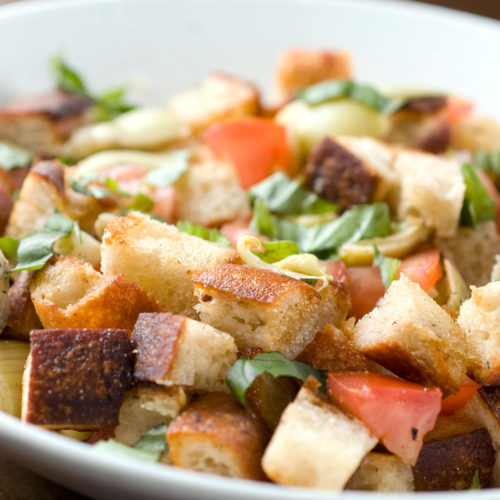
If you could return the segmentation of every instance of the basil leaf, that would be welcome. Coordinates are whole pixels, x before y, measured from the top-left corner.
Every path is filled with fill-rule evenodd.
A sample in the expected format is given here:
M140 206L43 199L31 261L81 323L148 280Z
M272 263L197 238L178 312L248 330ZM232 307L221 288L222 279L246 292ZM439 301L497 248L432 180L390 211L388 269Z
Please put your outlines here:
M250 226L260 233L273 239L288 240L295 242L303 253L315 253L324 258L329 255L343 244L349 242L354 242L364 239L387 236L390 232L391 226L389 211L387 205L383 203L369 205L358 205L344 212L341 217L328 223L314 226L304 226L291 221L271 216L265 206L254 206L254 215Z
M404 99L392 99L380 93L373 87L361 84L348 80L327 80L308 87L302 90L298 93L297 98L304 101L310 105L317 105L344 98L348 98L369 107L382 114L389 114L393 113L405 105Z
M120 115L136 108L136 106L126 102L125 97L126 90L122 87L117 88L106 91L93 99L95 103L92 111L95 121L108 121Z
M466 187L464 203L462 207L461 218L462 225L474 227L479 223L495 219L495 203L491 196L479 177L475 168L472 164L466 163L461 166L461 171Z
M11 143L10 142L0 141L0 167L4 170L11 170L20 167L24 167L30 164L32 160L32 154L25 149Z
M282 241L270 242L260 241L265 251L252 251L257 256L263 261L267 263L272 263L280 261L292 255L295 255L301 253L296 243L291 241Z
M43 229L34 232L20 240L17 252L17 266L9 272L16 272L26 270L40 270L54 254L53 250L53 246L60 238L70 235L76 222L57 212L55 212L48 220Z
M304 381L311 375L315 377L318 381L322 383L322 389L325 390L326 384L326 371L317 370L303 363L291 360L287 358L279 352L261 353L252 359L240 358L231 368L228 372L226 378L226 382L229 388L238 401L247 408L246 392L256 378L264 373L267 373L275 378L282 376L291 377Z
M95 174L89 174L83 175L75 179L74 177L68 175L68 179L70 187L76 192L83 195L90 196L98 200L111 197L116 203L116 199L108 189L101 186L88 186L93 182L99 177Z
M153 208L155 203L152 198L147 195L143 193L138 193L135 197L132 203L126 206L126 211L131 211L135 210L143 212L149 212Z
M171 153L171 161L169 161L163 165L150 171L143 179L143 183L150 186L169 186L176 182L188 169L188 161L191 153L187 150L182 150Z
M389 288L390 284L395 280L399 269L401 264L401 260L396 258L391 258L387 257L380 253L377 247L375 245L374 250L374 256L373 265L380 268L381 272L382 280L386 288Z
M475 156L474 160L474 164L480 168L484 170L492 172L500 176L500 151L491 152L483 151L478 151Z
M197 225L193 224L188 221L179 221L176 226L178 230L185 233L189 235L198 237L208 241L219 243L228 247L233 247L227 237L214 228L207 228Z
M166 425L162 424L146 432L134 445L130 446L125 445L117 441L112 439L105 441L100 441L94 445L95 448L106 452L130 457L150 462L158 462L163 452L167 449L167 445L165 436L166 430Z
M479 473L478 469L476 469L472 480L471 484L468 489L471 490L473 490L482 489L479 478Z
M250 190L251 196L265 201L269 210L274 213L291 215L312 214L320 214L338 211L338 205L332 203L303 188L299 182L291 179L281 172L277 172L258 184L254 185Z
M58 54L52 58L51 62L53 73L55 77L57 87L62 90L69 93L87 94L86 86L82 78L77 73L75 70L69 67L60 54Z
M122 190L121 189L117 180L107 177L104 182L105 185L113 192L123 197L128 198L133 198L133 195Z
M0 249L6 258L12 263L16 263L17 259L17 252L19 245L19 240L15 238L4 236L6 237L0 237Z

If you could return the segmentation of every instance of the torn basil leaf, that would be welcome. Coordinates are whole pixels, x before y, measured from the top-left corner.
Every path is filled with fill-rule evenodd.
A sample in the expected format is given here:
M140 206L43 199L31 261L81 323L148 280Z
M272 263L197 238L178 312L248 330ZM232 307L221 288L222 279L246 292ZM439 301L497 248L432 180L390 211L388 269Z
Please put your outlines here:
M129 103L125 100L126 90L124 87L119 87L108 90L93 98L95 104L92 110L92 113L95 120L102 122L111 120L119 115L135 109L136 106Z
M133 211L138 211L146 213L151 211L155 203L152 198L147 195L143 193L138 193L134 198L132 202L125 207L126 212Z
M467 226L474 227L480 223L495 219L495 204L487 189L482 182L478 175L474 166L470 163L466 163L461 166L461 171L466 187L465 196L461 214L461 224Z
M181 150L177 151L173 151L169 156L169 160L164 164L152 170L145 175L143 182L146 185L159 187L172 185L188 170L189 164L188 162L191 154L189 150Z
M58 54L52 58L51 63L52 69L56 82L57 87L65 92L70 93L87 94L85 83L73 68L69 67L67 63L62 58L61 54Z
M270 212L288 215L317 214L321 214L338 211L338 205L332 203L305 189L300 183L295 180L291 179L281 172L277 172L261 182L255 185L249 190L252 197L265 201Z
M278 239L278 234L277 219L271 215L265 201L256 198L253 209L253 216L249 227L261 235L267 236L272 239Z
M56 211L46 222L43 229L34 232L20 240L17 252L17 265L9 272L16 272L26 270L38 270L42 268L54 254L53 249L53 245L60 239L71 234L75 226L75 222Z
M374 256L373 265L380 268L383 283L386 288L389 288L390 284L397 278L397 274L401 264L401 259L387 257L380 253L380 252L376 246L372 248L374 248Z
M480 168L487 171L495 173L496 175L500 175L500 151L489 152L485 151L478 151L474 158L474 164Z
M482 489L479 478L479 472L477 468L474 473L474 475L471 484L468 489L471 490L473 490Z
M292 255L295 255L301 253L296 243L291 241L276 241L272 242L260 241L264 251L253 251L252 253L259 257L263 261L267 263L274 263L282 260Z
M166 427L164 423L146 432L134 445L130 446L125 445L117 441L112 439L105 441L100 441L94 445L96 449L110 453L126 456L150 462L158 462L164 452L167 448L166 437L165 439Z
M309 105L317 105L343 98L347 98L369 107L382 114L391 114L403 107L407 101L400 99L392 99L382 94L373 87L366 85L360 84L350 80L327 80L308 87L302 90L298 93L297 98L304 101Z
M185 233L189 235L198 237L208 241L219 243L229 247L233 247L227 237L214 228L205 228L205 227L193 224L188 221L179 221L176 226L178 230Z
M33 157L31 153L25 149L6 141L0 141L0 167L4 170L11 170L20 167L24 167L28 166L31 162Z
M226 378L226 382L229 388L238 401L247 408L246 392L256 378L264 373L268 374L275 378L282 376L295 378L304 381L311 375L317 379L322 385L322 390L326 391L326 378L327 372L322 370L317 370L303 363L295 361L289 359L279 352L261 353L252 359L241 358L234 364L228 372Z
M19 240L15 238L5 236L0 238L0 249L4 255L10 262L15 263L17 262L17 252L19 245Z

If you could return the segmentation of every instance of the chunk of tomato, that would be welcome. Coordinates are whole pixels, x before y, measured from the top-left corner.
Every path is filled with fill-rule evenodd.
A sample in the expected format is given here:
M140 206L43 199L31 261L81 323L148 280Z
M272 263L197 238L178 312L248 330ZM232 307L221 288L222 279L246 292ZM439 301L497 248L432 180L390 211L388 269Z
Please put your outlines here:
M446 415L451 415L463 407L474 395L477 391L480 385L468 377L466 377L460 386L458 394L453 394L448 396L442 400L441 409L441 414Z
M446 112L448 120L451 124L456 124L462 120L472 112L474 108L474 104L470 101L461 98L455 97L449 97L447 105Z
M347 272L347 268L344 262L340 260L331 260L329 261L324 261L326 268L326 273L332 276L335 281L339 281L347 284L348 279Z
M237 120L219 123L212 126L204 132L204 141L216 157L231 162L238 175L241 186L246 189L263 180L275 170L285 169L289 163L291 156L285 128L271 119L259 118L245 118Z
M327 383L329 396L333 402L362 421L382 442L388 450L400 457L403 461L411 465L415 464L422 446L424 435L433 428L441 408L441 391L434 387L426 387L390 376L374 373L350 372L329 373Z
M485 171L481 169L477 169L478 174L485 187L493 200L495 205L495 214L496 220L497 232L500 233L500 194L497 189L494 183Z
M357 318L360 318L371 311L377 305L379 301L384 295L386 290L382 280L380 268L369 266L361 267L348 267L346 271L347 275L346 285L350 293L352 306L351 315Z
M443 275L443 271L440 258L440 254L436 249L430 250L418 253L403 259L399 269L398 276L401 274L405 274L408 278L420 285L423 290L427 292L432 289L437 282Z

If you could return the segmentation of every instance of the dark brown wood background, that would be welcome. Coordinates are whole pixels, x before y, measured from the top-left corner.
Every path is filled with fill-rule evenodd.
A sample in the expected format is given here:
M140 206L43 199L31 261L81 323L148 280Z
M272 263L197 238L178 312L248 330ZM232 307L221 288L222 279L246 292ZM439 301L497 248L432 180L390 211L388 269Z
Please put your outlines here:
M85 500L85 497L79 495L55 484L51 482L4 458L0 458L0 499L17 500ZM500 19L500 0L419 0L423 3L434 4L466 11L498 19ZM0 6L4 4L10 3L17 0L0 0Z

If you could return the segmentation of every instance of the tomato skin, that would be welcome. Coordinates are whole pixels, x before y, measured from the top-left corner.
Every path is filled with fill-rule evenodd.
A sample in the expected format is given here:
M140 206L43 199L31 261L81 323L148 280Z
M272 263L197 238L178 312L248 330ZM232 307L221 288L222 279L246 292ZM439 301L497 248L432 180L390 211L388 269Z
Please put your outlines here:
M335 281L339 281L343 283L347 283L348 281L347 271L347 267L343 261L339 260L331 260L327 261L323 261L326 267L326 273L332 276Z
M263 241L268 241L267 237L260 234L249 227L249 219L239 219L225 224L220 227L220 232L227 237L233 247L236 249L237 245L237 242L240 237L249 235L257 238Z
M485 187L492 198L495 204L496 223L497 231L500 234L500 194L496 188L494 183L485 171L481 169L476 169L478 174Z
M474 108L474 104L470 101L461 98L455 97L448 97L448 103L446 108L446 112L448 120L451 124L456 124L462 120L472 112Z
M464 406L476 393L480 386L480 385L468 377L467 376L461 384L460 383L459 393L450 395L443 399L441 405L441 415L451 415Z
M241 186L245 189L249 189L253 185L263 180L277 169L285 169L290 161L291 155L288 143L286 128L271 119L253 117L218 123L206 130L203 136L206 144L216 157L232 163L238 175Z
M404 259L402 262L398 272L398 277L402 274L404 274L413 281L419 284L423 290L427 292L432 289L437 282L443 275L443 271L438 250L434 249L418 253Z
M416 463L423 441L424 435L433 428L441 408L441 391L434 387L426 387L389 376L376 373L350 372L328 373L327 388L331 400L344 410L350 413L362 421L382 442L388 450L397 455L406 463L412 465Z
M379 267L365 266L360 267L347 267L347 279L346 284L350 293L352 305L351 315L359 319L373 309L384 295L386 290L382 280Z

